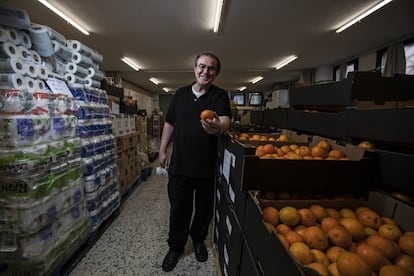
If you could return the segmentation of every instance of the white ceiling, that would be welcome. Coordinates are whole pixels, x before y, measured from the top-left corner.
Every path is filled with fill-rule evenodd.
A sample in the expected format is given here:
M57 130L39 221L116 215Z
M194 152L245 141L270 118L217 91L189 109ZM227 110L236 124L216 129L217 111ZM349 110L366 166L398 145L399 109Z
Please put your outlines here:
M216 80L216 84L228 90L235 90L246 85L248 91L268 91L277 83L284 82L298 78L300 70L315 68L322 65L333 65L376 50L391 43L414 36L414 0L395 0L358 24L339 34L334 33L336 29L359 12L376 4L380 0L310 0L226 0L225 15L221 33L216 34L212 32L216 0L123 0L119 1L107 0L53 0L49 1L84 26L92 34L85 36L51 12L36 0L1 0L3 6L26 10L29 14L31 22L50 26L68 39L78 40L101 53L104 59L100 70L120 72L124 79L146 90L156 93L164 93L163 86L174 90L193 81L192 65L195 54L202 50L211 50L219 56L222 62L222 71ZM297 60L280 70L274 70L274 65L292 53L300 56ZM125 55L135 60L143 69L136 73L120 60ZM253 85L248 82L259 75L264 76L263 80ZM163 82L157 86L148 80L152 76Z

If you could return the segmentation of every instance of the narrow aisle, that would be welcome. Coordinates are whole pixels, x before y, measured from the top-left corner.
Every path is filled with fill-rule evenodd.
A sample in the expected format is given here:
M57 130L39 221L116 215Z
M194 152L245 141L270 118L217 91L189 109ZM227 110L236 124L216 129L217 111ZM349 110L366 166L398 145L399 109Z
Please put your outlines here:
M121 211L119 215L106 230L70 274L71 276L98 275L102 276L109 275L141 275L145 276L156 275L212 276L217 275L212 250L211 234L206 242L210 256L206 262L200 263L195 259L193 247L191 241L187 243L184 254L173 271L167 273L162 270L161 264L168 250L168 246L166 241L168 233L169 207L167 192L167 178L156 174L154 168L151 176L145 181L141 182L121 206Z

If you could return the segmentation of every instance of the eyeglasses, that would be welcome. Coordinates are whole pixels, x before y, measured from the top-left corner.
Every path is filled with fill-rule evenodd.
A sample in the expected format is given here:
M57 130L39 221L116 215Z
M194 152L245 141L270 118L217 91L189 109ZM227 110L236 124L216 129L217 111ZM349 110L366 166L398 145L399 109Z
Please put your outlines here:
M216 72L217 70L217 68L213 66L208 67L207 65L203 64L198 64L197 67L198 69L203 70L207 69L207 71L212 72Z

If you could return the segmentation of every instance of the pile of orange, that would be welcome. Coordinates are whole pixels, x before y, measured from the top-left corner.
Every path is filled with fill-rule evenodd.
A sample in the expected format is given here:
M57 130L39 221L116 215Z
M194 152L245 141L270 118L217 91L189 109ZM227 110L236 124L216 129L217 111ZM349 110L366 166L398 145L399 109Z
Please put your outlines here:
M360 207L354 210L347 208L338 209L326 208L316 203L306 208L297 209L293 206L288 206L278 209L271 206L262 209L264 222L269 232L275 234L290 253L301 265L307 266L317 271L321 275L345 276L350 275L376 275L383 276L414 275L414 232L403 232L394 220L388 217L382 217L374 211L367 207Z

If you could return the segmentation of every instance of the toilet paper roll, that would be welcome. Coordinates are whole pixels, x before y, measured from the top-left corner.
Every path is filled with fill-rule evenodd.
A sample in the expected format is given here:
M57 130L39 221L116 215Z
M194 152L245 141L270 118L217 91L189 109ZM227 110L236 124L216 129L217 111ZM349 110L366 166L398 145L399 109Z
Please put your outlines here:
M47 70L45 65L41 65L39 64L34 66L36 66L36 68L37 72L36 72L39 79L44 80L46 80L48 77L48 70Z
M78 52L83 55L86 56L90 57L92 55L93 51L91 48L76 40L70 40L68 41L71 48L76 52Z
M90 57L85 56L78 52L73 52L72 61L74 63L82 66L87 68L90 67L94 67L96 66Z
M85 78L89 76L89 71L88 69L83 67L80 65L73 63L67 63L65 67L65 72L68 73L74 74L81 78Z
M103 59L103 55L94 50L93 54L92 52L91 58L94 62L99 64L102 63Z
M6 28L0 25L0 42L7 42L8 40L6 29Z
M45 91L46 86L44 81L40 79L35 79L34 81L34 85L36 89L36 91Z
M20 59L16 58L4 58L0 59L0 73L14 73L22 75L25 73L25 69L24 64Z
M104 74L103 71L101 71L91 67L89 67L88 70L88 77L96 80L100 81L104 78Z
M30 55L31 57L31 61L36 64L41 64L42 60L40 55L34 50L29 50Z
M21 45L17 46L17 55L23 60L27 61L31 61L32 58L30 53L28 49Z
M55 40L56 41L63 46L66 46L66 38L61 34L52 28L50 27L48 27L48 33L51 40Z
M84 84L85 83L84 79L79 77L74 74L70 73L66 73L64 76L65 79L68 83L72 84L76 83L80 84Z
M25 47L26 49L30 49L32 47L32 43L30 38L28 34L24 31L20 31L18 32L19 40L19 45L21 45Z
M52 40L52 43L54 51L55 56L56 56L63 60L64 61L69 61L72 59L73 51L69 48L61 44L57 41L56 40Z
M52 42L51 38L49 36L49 29L47 26L36 24L32 24L30 28L29 27L29 32L32 43L36 49L40 56L49 57L53 55L54 54Z
M23 89L26 87L26 83L25 79L22 75L18 74L0 74L0 87L2 88L6 88Z
M99 81L92 79L88 78L84 80L84 82L85 86L90 87L94 87L99 88L101 84Z
M24 63L25 74L24 75L34 79L37 78L37 68L36 70L37 65L34 65L36 64L29 62L25 62L27 63Z
M6 28L6 35L8 39L8 41L16 45L18 45L20 43L19 38L18 30L10 28Z
M5 42L0 45L0 57L19 57L18 52L18 46L8 41L9 42Z
M34 92L36 89L35 80L29 77L25 76L22 78L24 78L26 89L30 92Z

